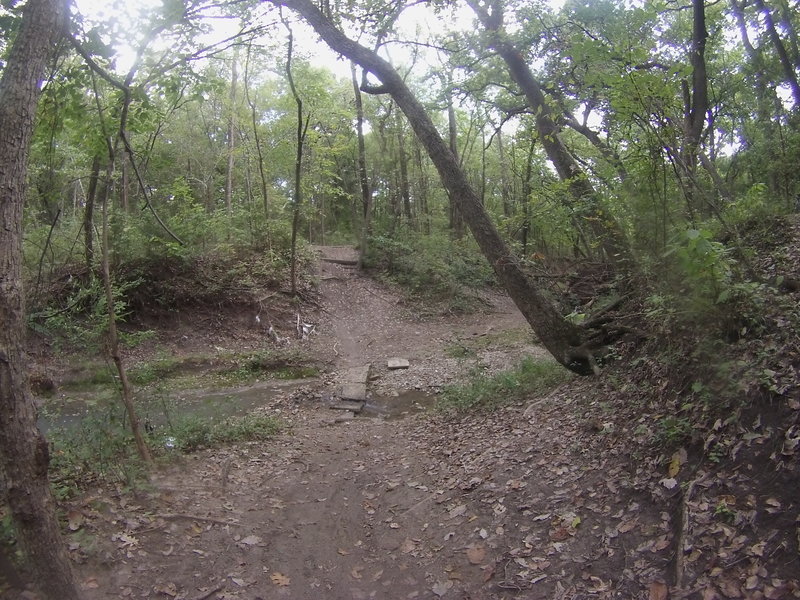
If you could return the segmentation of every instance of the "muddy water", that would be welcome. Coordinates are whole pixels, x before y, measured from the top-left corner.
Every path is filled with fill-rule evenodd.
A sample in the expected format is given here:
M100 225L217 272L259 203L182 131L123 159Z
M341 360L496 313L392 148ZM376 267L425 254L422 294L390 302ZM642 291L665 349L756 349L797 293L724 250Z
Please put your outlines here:
M161 394L145 390L138 393L136 399L137 412L141 420L151 426L160 426L189 415L206 419L224 419L249 413L256 408L270 404L277 397L288 394L304 385L312 383L315 379L299 379L295 380L269 380L241 387L209 390L201 389L175 391L168 394ZM69 428L77 426L90 414L117 414L122 419L123 407L118 397L111 398L95 393L84 393L81 398L63 398L59 400L47 400L45 411L40 411L39 426L44 433L53 428Z
M407 390L399 393L395 396L378 396L368 399L360 415L371 417L378 417L388 419L397 419L415 413L424 411L432 407L436 401L436 397L425 392L417 390Z

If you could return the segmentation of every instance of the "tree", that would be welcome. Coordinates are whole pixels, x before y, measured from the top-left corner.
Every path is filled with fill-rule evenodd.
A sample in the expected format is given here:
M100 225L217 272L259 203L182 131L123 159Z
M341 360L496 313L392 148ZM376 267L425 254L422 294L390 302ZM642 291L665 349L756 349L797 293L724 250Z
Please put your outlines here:
M523 93L535 115L537 128L541 143L562 181L566 182L574 203L574 208L578 221L587 220L594 236L599 242L609 260L620 267L623 272L629 272L633 266L633 261L628 243L623 232L613 217L603 212L597 192L581 167L561 139L559 127L546 100L541 86L534 76L519 50L509 42L509 37L504 27L504 9L503 0L490 0L483 4L476 0L467 0L490 37L490 44L507 65L510 75Z
M454 154L450 150L423 107L394 68L373 51L348 38L309 0L269 0L277 6L285 6L301 14L329 46L379 79L381 84L377 86L362 84L362 91L373 94L388 93L403 112L437 168L443 184L457 204L479 247L492 266L498 278L548 351L563 365L578 373L589 374L596 371L596 365L588 347L582 343L580 329L565 319L525 273L518 260L508 248L481 204L478 196L470 185Z
M11 49L0 82L0 241L0 321L3 325L0 329L0 459L7 500L21 546L40 588L47 598L73 600L81 597L63 544L47 475L49 459L47 442L36 426L36 413L26 370L23 342L26 321L21 270L22 258L22 210L26 192L27 158L45 66L54 56L67 25L68 3L62 0L29 0L23 11L22 24Z

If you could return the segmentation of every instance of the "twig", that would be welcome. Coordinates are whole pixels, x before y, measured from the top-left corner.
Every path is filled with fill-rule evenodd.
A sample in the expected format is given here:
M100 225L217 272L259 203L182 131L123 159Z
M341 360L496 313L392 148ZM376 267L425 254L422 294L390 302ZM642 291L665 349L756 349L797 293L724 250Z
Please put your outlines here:
M674 573L675 583L675 587L679 589L683 589L683 583L685 567L684 566L684 546L689 527L689 515L688 502L690 501L696 486L706 475L704 475L692 481L682 493L679 508L679 518L678 529L676 539L676 555Z
M155 515L157 518L161 518L169 520L178 520L182 519L200 521L229 526L229 525L240 526L242 525L238 523L207 517L176 513L159 513Z
M226 490L228 483L230 473L232 466L232 458L229 457L223 466L221 473L221 486L223 490Z
M214 594L220 591L224 588L224 582L219 584L214 588L200 595L196 596L189 600L205 600Z
M403 514L406 514L413 511L435 498L435 494L431 494L431 495L425 498L417 503L413 506L406 510Z

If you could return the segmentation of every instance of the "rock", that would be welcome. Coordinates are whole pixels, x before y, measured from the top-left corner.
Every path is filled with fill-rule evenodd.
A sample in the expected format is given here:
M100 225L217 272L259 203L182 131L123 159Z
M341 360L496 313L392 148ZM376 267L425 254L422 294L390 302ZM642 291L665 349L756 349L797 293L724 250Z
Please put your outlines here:
M387 362L387 366L389 370L402 369L406 369L410 367L410 363L409 363L408 359L402 358L390 358Z
M344 400L335 403L330 406L331 409L346 411L356 413L360 412L363 409L365 402L361 401Z
M347 400L362 401L366 400L367 387L365 383L343 383L340 390L339 397L343 400Z
M366 365L364 366L351 368L344 372L341 378L341 381L349 383L361 383L365 384L368 381L370 365Z
M348 411L344 411L333 420L333 423L340 423L350 421L355 419L355 413Z

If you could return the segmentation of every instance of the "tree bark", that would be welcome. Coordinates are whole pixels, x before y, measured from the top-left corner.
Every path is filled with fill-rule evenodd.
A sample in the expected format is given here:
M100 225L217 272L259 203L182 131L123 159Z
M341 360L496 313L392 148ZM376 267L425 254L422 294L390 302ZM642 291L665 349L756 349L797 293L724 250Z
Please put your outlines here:
M304 142L310 119L306 117L305 128L303 122L303 102L296 88L292 72L293 34L288 22L284 20L284 24L288 31L288 42L287 57L285 69L292 94L295 100L297 108L296 147L294 188L294 197L292 215L290 272L291 292L294 296L297 292L297 254L296 249L302 199L302 163Z
M402 118L398 112L395 116L395 124L398 147L399 177L399 186L400 196L402 200L402 208L407 224L413 228L413 220L409 179L408 174L408 156L406 152Z
M356 72L356 64L351 62L351 74L356 112L357 145L358 149L358 174L361 196L361 215L362 219L360 236L358 269L363 269L363 259L368 251L369 239L371 232L371 220L372 204L366 165L366 155L364 134L363 130L364 116L363 103Z
M100 166L100 155L94 157L92 164L90 179L86 196L86 200L83 223L85 248L85 260L87 271L87 282L92 279L94 260L94 206L96 197Z
M226 208L229 219L232 218L233 208L232 202L234 179L234 159L236 127L236 107L238 75L238 48L237 46L232 60L231 83L229 98L230 105L229 109L227 133L227 157L226 174L225 197Z
M269 223L270 213L269 208L268 185L265 167L264 155L261 143L257 118L257 114L255 101L250 97L249 74L250 70L249 68L252 45L249 45L248 50L244 78L244 85L246 100L251 110L251 118L254 140L257 154L261 193L265 218L267 221L267 234L268 244L271 249L271 244L269 232Z
M309 0L268 0L278 6L285 6L300 13L330 47L377 77L383 84L378 88L362 85L362 91L389 93L405 115L438 170L443 184L456 203L481 250L493 268L499 280L530 324L544 346L561 364L580 374L590 374L597 371L593 359L581 343L580 330L564 318L524 272L518 260L504 242L468 181L456 158L440 135L430 117L394 68L373 51L348 38Z
M152 459L147 445L142 434L140 423L134 406L133 393L121 355L119 345L119 337L116 325L116 318L115 302L110 272L109 255L110 249L108 233L109 229L108 216L108 205L113 183L115 152L111 151L106 172L106 178L102 203L102 225L101 272L108 314L107 351L115 366L120 378L121 394L139 456L148 465L152 465ZM109 142L110 151L113 148Z
M0 81L0 224L0 369L0 465L8 504L20 545L38 586L45 597L52 600L77 600L81 598L62 539L47 475L49 456L47 442L37 427L35 408L29 385L24 349L25 313L22 277L22 219L26 188L27 162L37 105L46 64L54 55L67 26L68 6L64 0L29 0L25 6L21 25L7 59Z
M448 120L448 133L449 149L458 162L459 155L457 139L457 124L451 91L448 86L446 99ZM453 236L457 239L461 239L464 234L464 227L463 216L459 210L458 203L452 196L449 196L449 225Z

